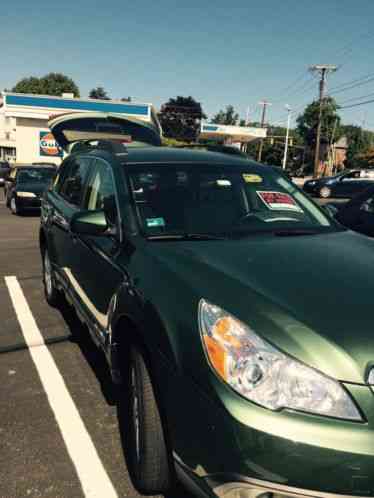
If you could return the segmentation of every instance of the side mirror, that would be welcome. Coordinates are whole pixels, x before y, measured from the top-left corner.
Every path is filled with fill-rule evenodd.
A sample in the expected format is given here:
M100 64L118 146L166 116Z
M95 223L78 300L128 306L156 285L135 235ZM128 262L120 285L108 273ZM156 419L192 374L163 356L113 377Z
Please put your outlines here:
M103 210L97 210L95 211L89 211L79 212L74 215L71 220L70 224L70 228L71 232L79 234L88 235L105 235L108 230L108 226L105 214Z

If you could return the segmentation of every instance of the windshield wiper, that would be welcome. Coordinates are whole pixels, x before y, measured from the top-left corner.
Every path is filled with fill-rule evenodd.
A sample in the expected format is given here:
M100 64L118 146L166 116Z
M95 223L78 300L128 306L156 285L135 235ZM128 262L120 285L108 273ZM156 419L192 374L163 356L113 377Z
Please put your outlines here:
M147 240L182 240L180 241L187 240L226 240L227 238L221 235L212 234L206 233L180 233L178 234L167 234L151 235L147 237Z
M234 231L230 232L231 238L238 239L261 235L285 237L290 236L315 235L323 232L311 229L280 229L274 230L276 229L269 230L262 229L258 230Z
M295 236L310 235L314 235L322 233L322 232L318 230L308 229L297 229L293 230L289 229L282 229L284 230L279 230L273 231L274 235L279 236Z

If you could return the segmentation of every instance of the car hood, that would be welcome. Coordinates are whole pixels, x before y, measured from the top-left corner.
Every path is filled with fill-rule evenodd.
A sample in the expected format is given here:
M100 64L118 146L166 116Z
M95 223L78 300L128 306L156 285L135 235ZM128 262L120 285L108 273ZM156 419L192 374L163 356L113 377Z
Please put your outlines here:
M44 183L26 182L28 183L24 183L17 185L16 190L16 191L25 192L31 192L35 194L40 194L44 192L49 186L49 183Z
M194 297L206 299L222 307L249 325L260 335L287 353L335 378L347 382L364 383L368 369L374 362L374 317L372 310L374 295L374 241L349 231L319 235L286 237L266 236L253 236L241 241L149 242L149 249L165 274L168 287L173 286L175 293L182 292L186 297L186 289L192 290Z

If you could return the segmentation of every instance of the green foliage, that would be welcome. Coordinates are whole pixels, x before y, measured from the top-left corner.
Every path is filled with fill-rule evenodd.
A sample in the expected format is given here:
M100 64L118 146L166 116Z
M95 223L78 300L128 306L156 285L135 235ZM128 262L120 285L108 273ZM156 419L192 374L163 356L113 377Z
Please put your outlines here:
M89 98L103 100L110 100L110 98L104 88L100 86L97 87L92 89L89 93Z
M366 168L364 169L374 168L374 147L372 146L371 146L363 153L356 154L354 157L354 167L357 168Z
M321 139L321 143L330 143L331 140L337 141L342 135L341 124L340 126L341 120L337 112L339 108L335 101L331 96L324 99L322 118ZM297 119L297 128L298 132L308 146L314 148L316 140L319 112L319 101L314 101L306 107L305 111Z
M50 73L40 78L31 76L20 80L12 89L13 92L35 94L60 96L64 93L73 93L75 97L79 97L80 95L79 89L72 79L60 73Z
M286 133L287 131L285 127L275 126L269 126L267 130L267 137L264 141L262 155L262 163L277 166L281 166L283 162L284 149ZM304 144L302 139L297 130L291 129L289 133L289 145L287 159L287 169L295 170L301 167L305 158ZM247 152L250 157L256 160L259 146L259 141L248 144ZM259 127L261 123L254 123L249 123L249 126Z
M342 127L342 132L345 137L347 137L348 144L347 157L345 164L346 167L351 168L357 167L357 162L361 162L363 158L370 148L374 143L373 133L368 131L363 130L361 127L352 125L346 125Z
M190 142L195 141L199 133L201 120L207 118L203 112L201 104L192 97L177 96L176 98L172 98L161 107L161 111L158 116L165 136L167 138L172 138L183 141Z
M216 124L229 125L237 125L237 124L239 120L239 114L235 112L234 108L232 105L228 105L225 110L221 110L212 118L211 122Z

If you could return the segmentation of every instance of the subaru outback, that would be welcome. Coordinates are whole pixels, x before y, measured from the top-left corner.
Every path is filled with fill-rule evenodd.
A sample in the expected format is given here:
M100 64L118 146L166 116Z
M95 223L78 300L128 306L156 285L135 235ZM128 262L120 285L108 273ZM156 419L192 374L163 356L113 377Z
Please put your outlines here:
M40 242L46 300L56 306L64 293L107 358L114 382L119 384L118 412L130 475L137 489L146 494L166 493L178 477L203 497L250 498L266 494L315 497L374 496L374 360L372 304L374 293L374 241L341 227L277 169L226 153L161 147L158 128L116 115L64 116L49 122L57 142L70 152L42 203Z

